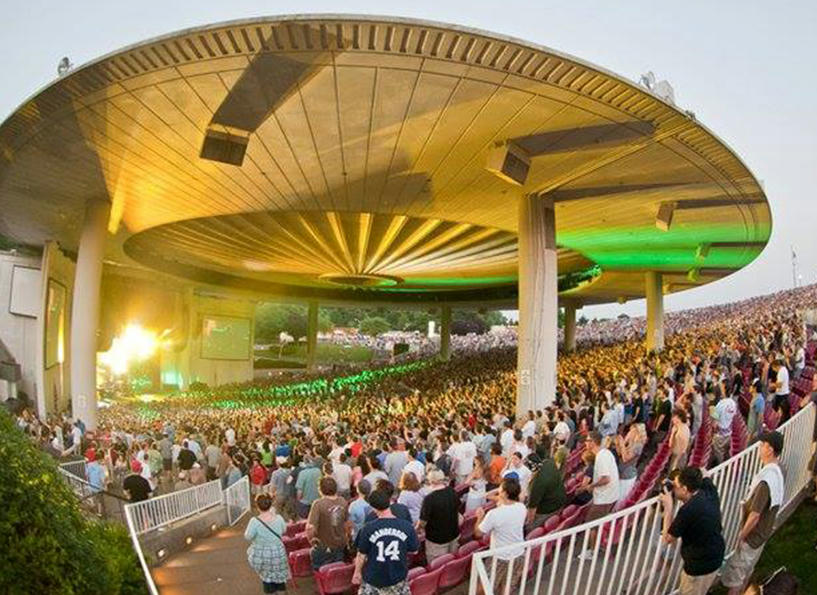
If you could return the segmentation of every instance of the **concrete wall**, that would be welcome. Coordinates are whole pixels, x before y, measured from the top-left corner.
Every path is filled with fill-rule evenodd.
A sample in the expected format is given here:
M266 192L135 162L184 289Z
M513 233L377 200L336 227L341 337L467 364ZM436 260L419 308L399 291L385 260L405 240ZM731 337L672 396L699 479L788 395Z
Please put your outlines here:
M37 365L36 398L38 414L43 417L47 414L57 414L68 410L71 402L70 393L70 367L71 339L70 335L75 263L65 256L55 242L47 242L44 248L41 267L42 274L41 314L37 322L37 348L36 359ZM46 315L49 279L61 284L66 289L66 298L64 327L65 345L63 361L46 369L45 354L46 330Z
M8 253L0 253L0 339L16 363L20 364L22 377L18 385L18 391L25 392L32 401L36 400L38 331L38 318L17 314L11 312L12 278L16 267L40 270L42 260L36 256L25 256ZM8 398L6 382L0 382L0 402ZM38 312L40 308L36 306L32 310Z
M149 566L159 566L166 560L190 547L193 544L187 544L187 538L192 536L194 544L213 535L218 530L228 526L226 506L219 505L184 520L166 527L163 531L154 531L140 538L140 544ZM161 550L163 555L159 556Z

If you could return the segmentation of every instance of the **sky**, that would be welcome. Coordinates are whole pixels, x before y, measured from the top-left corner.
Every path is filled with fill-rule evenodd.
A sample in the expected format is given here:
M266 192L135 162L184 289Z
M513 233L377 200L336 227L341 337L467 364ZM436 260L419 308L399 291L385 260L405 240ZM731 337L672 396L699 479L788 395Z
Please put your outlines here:
M462 0L397 2L367 1L326 2L303 0L296 2L200 0L184 2L145 0L135 2L30 0L23 2L0 0L0 54L3 58L0 74L0 119L4 119L32 93L55 78L58 61L66 55L76 66L129 44L185 28L227 20L277 14L350 13L414 17L469 26L517 37L574 55L634 81L649 69L674 87L677 106L694 111L696 117L736 151L763 184L772 209L773 229L769 246L751 265L719 282L665 297L665 309L674 310L727 302L793 287L791 249L796 252L801 283L817 282L817 203L813 192L817 185L817 79L813 76L817 62L817 2L742 0L665 2L645 1L539 0L535 2ZM627 303L585 308L581 313L589 318L644 314L644 299Z

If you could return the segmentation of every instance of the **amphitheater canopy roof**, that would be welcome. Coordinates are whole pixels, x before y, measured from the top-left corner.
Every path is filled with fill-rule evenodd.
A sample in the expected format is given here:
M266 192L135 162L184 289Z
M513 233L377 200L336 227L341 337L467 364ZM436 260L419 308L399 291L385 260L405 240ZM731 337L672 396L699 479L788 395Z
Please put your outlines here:
M561 293L591 303L644 296L643 271L662 270L667 292L714 281L748 264L764 248L771 231L770 211L762 188L734 152L692 117L630 81L557 51L493 34L450 25L381 17L323 15L272 17L187 30L132 46L71 71L23 103L0 127L0 233L32 245L56 238L67 250L76 250L86 199L107 196L112 204L107 264L160 270L200 282L294 297L424 302L512 302L516 295L517 200L524 193L547 193L555 200ZM512 143L530 157L530 170L522 187L511 184L485 169L488 152L499 143ZM674 216L668 232L656 228L657 210L669 202Z

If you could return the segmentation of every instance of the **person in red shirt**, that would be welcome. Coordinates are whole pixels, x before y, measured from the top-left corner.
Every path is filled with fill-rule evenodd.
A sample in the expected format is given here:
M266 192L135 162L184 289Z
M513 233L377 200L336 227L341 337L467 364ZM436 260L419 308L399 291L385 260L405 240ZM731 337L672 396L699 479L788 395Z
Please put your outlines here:
M350 445L351 456L356 459L361 453L363 449L363 445L361 441L359 435L354 442Z
M84 456L87 462L91 462L96 461L96 456L97 446L95 442L91 442L89 446L85 451Z
M267 471L257 458L253 458L252 466L249 473L251 484L252 482L252 491L254 495L262 492L264 486L267 482Z

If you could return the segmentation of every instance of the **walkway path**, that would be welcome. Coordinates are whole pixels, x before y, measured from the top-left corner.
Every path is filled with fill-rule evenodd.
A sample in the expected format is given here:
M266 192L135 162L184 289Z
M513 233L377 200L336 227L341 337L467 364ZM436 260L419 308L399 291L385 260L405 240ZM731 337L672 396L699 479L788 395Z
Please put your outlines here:
M246 558L246 551L248 544L243 537L248 517L236 526L221 531L173 557L152 572L156 585L162 595L230 595L259 594L263 591L259 578L249 567ZM302 595L317 593L313 579L309 578L297 579L297 588L293 589L290 584L287 592Z

